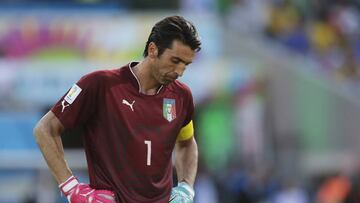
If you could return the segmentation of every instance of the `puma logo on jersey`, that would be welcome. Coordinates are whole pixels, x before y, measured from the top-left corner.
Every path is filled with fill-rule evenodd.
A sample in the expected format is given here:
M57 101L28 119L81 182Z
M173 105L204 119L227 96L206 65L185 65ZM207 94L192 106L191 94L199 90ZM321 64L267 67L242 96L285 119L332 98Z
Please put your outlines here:
M124 104L130 107L132 111L134 111L133 106L133 105L135 102L135 100L130 104L127 100L123 99L122 102L122 104Z
M60 112L64 112L64 109L69 106L71 105L69 104L65 104L65 100L64 99L61 103L62 107L62 111Z

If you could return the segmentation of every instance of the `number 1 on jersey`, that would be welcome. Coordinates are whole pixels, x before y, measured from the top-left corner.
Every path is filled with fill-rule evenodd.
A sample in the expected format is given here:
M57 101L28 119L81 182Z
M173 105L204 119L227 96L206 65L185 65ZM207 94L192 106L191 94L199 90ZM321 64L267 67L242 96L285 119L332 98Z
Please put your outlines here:
M144 142L147 146L147 165L150 166L151 164L151 141L147 140L144 141Z

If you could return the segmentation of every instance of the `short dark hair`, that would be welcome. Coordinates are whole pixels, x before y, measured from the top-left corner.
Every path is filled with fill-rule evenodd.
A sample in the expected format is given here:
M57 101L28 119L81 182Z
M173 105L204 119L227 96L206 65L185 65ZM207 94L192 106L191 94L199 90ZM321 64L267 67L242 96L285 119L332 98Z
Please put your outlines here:
M194 25L180 16L170 16L156 23L152 29L147 41L143 55L145 58L148 54L148 49L150 42L154 42L158 48L158 57L164 52L166 48L170 48L174 40L178 40L187 45L193 50L197 52L201 49L201 43L196 29Z

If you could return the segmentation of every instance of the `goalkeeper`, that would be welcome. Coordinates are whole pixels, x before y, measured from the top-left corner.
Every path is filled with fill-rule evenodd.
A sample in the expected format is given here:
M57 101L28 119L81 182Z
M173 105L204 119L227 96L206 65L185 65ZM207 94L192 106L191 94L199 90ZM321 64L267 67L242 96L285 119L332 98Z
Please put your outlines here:
M194 25L180 16L170 16L160 21L153 26L144 50L144 59L139 62L131 62L117 69L96 71L83 76L52 108L37 124L34 130L35 138L42 153L63 194L67 197L70 203L89 203L94 202L115 203L192 203L195 194L193 189L197 168L198 150L194 135L192 118L194 110L193 98L190 89L177 79L182 76L186 68L193 60L201 45ZM63 131L76 127L81 127L87 161L90 184L79 183L64 159L64 151L60 135ZM175 151L175 166L179 183L173 188L172 175L172 151ZM129 32L125 27L122 32Z

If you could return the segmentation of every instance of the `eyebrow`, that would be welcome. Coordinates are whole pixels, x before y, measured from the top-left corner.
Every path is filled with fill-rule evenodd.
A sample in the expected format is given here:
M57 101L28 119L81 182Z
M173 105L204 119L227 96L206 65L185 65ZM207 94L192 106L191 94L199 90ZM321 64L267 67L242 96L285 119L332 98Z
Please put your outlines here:
M188 65L192 63L192 61L188 62L185 61L178 57L174 56L173 57L173 58L178 60L184 63L186 64L184 65Z

